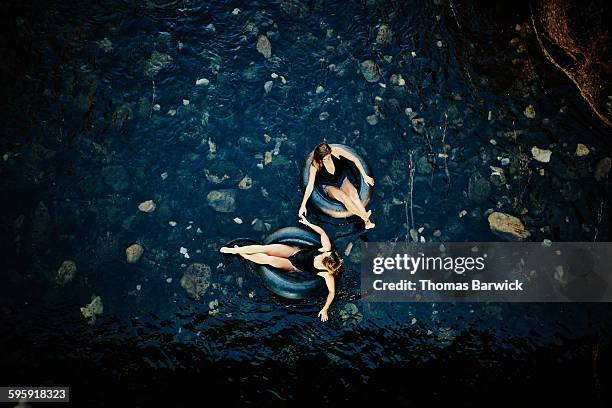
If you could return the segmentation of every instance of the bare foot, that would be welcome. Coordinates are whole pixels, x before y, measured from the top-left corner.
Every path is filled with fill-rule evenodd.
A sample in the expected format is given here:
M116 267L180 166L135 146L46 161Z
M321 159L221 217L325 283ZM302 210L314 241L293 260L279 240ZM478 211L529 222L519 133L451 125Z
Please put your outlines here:
M237 253L236 248L224 247L220 248L220 250L221 253L231 254L235 254Z
M367 229L371 229L375 227L375 224L373 223L369 220L365 221L365 227L366 231Z

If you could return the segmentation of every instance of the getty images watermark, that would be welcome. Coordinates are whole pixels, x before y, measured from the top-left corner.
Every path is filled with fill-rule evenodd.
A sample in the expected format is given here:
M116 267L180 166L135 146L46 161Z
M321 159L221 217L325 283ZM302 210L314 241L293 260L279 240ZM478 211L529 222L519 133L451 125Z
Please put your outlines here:
M399 243L365 243L362 255L362 293L365 301L448 301L539 302L612 302L612 243L606 242L595 243L577 242L549 243L497 242L420 243L403 242Z

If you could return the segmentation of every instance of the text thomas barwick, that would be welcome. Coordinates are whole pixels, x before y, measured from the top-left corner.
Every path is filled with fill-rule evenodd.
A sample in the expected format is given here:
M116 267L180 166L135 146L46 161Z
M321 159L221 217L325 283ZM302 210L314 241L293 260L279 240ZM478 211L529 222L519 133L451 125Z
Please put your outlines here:
M435 282L431 280L420 280L416 281L403 279L395 282L385 282L382 280L375 280L373 283L373 289L379 291L392 291L401 290L413 291L417 290L428 291L465 291L469 290L478 291L523 291L523 283L518 280L511 281L505 280L502 282L485 282L475 279L470 282Z

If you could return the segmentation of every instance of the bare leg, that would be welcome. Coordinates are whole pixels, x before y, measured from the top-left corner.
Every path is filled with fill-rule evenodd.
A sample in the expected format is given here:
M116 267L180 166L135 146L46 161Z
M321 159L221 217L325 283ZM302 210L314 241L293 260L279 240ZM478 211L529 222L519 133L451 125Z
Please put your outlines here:
M359 208L363 208L364 213L366 211L362 203L357 190L349 180L348 178L345 178L340 188L343 192L345 192L351 200L355 205L355 206Z
M265 254L269 255L283 258L287 258L297 252L298 248L289 245L279 244L270 244L266 245L249 245L241 247L222 247L219 251L223 253L238 254Z
M340 188L351 200L355 206L361 210L366 216L365 218L361 217L364 221L366 230L372 228L376 225L369 220L371 214L371 210L369 211L366 210L360 198L357 190L349 180L345 178Z
M269 255L261 253L257 253L255 254L239 254L244 258L255 263L262 265L268 265L281 270L289 272L294 270L293 265L288 259Z
M365 209L357 207L344 191L334 186L326 186L325 189L330 198L334 199L340 202L344 205L351 215L356 215L361 218L365 221L368 217L365 211Z

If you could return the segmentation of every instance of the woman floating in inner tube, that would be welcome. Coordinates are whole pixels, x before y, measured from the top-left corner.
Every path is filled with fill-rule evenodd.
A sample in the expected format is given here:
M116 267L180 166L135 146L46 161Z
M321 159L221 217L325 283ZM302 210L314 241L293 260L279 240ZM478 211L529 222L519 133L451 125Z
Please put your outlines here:
M345 177L339 169L340 159L344 158L351 162L359 171L367 184L373 187L374 183L374 179L367 174L360 161L351 153L337 145L333 147L326 143L321 143L315 147L312 158L312 162L309 171L309 178L299 210L298 216L301 220L306 214L306 204L312 193L314 188L315 181L319 181L323 186L325 193L331 198L338 201L344 205L348 211L350 215L356 215L364 221L366 230L372 228L376 225L370 221L371 211L366 210L360 198L356 188L347 177Z
M328 310L333 300L335 293L335 278L340 273L343 263L342 259L336 251L332 249L330 239L322 228L309 222L305 218L301 218L300 222L308 226L320 235L321 241L321 248L300 248L284 244L253 245L228 247L222 247L219 252L229 254L237 254L248 260L258 264L269 265L274 268L288 272L303 271L317 275L324 279L329 292L325 304L318 314L322 321L328 321Z

